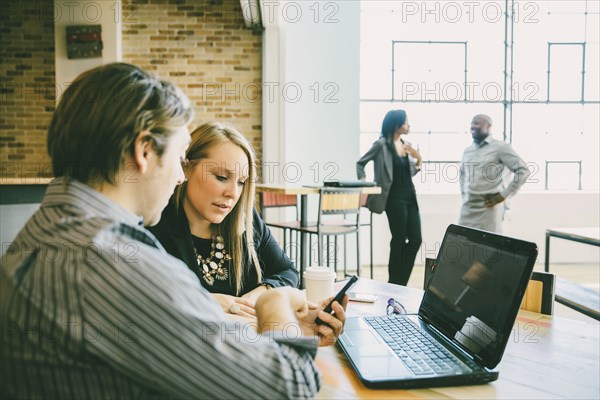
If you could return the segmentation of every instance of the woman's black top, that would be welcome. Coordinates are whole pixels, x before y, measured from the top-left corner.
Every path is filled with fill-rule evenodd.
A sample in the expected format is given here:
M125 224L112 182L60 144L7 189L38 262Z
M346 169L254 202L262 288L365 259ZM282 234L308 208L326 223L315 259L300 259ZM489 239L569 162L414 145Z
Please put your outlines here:
M408 155L403 156L399 156L395 150L393 152L393 179L388 199L388 202L397 200L408 201L416 201L416 193L412 178L410 167L409 159Z
M244 245L244 270L242 290L240 296L250 291L263 283L273 287L288 286L297 287L299 280L299 275L293 262L286 255L256 211L254 211L254 243L263 277L262 283L258 282L256 270L248 255L247 249ZM213 285L209 285L205 280L194 249L194 241L190 231L188 220L181 206L178 211L172 200L162 213L160 223L148 229L157 237L168 253L182 260L197 276L203 286L210 292L235 295L235 275L232 270L231 262L225 262L223 266L229 268L228 279L224 281L215 279ZM196 238L197 250L203 258L209 256L212 240ZM227 242L224 249L228 250Z

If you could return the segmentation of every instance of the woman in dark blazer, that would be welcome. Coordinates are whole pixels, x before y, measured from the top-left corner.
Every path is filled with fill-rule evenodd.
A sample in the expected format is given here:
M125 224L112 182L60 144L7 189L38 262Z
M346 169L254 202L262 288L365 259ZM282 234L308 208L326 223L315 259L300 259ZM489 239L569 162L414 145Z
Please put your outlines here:
M410 128L405 110L392 110L387 113L383 120L381 135L371 148L357 163L357 175L360 180L365 178L365 165L370 161L374 161L374 168L375 180L382 189L381 194L368 196L367 207L374 213L386 212L392 236L388 266L389 282L406 286L413 268L416 255L421 244L421 225L418 205L412 177L420 171L422 158L419 152L400 137L407 134Z
M192 132L192 142L186 154L187 158L185 167L186 181L176 191L162 214L160 222L150 229L170 254L184 261L197 276L203 286L212 293L221 305L224 311L246 317L254 316L254 302L263 291L280 286L297 286L299 276L294 264L285 254L255 210L254 205L256 170L256 158L249 142L233 127L216 123L207 123Z

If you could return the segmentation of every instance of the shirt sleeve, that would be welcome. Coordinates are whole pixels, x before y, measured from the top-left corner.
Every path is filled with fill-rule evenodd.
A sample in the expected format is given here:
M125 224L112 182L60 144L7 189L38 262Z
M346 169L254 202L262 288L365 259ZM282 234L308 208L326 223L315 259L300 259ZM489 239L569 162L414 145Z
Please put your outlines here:
M256 250L258 258L262 268L264 281L273 287L289 286L294 287L298 287L299 278L299 274L294 263L285 253L273 236L269 228L254 209L254 221Z
M531 173L528 169L526 164L522 158L516 153L510 144L504 143L502 147L499 149L498 156L503 165L513 172L514 175L509 184L502 192L501 195L506 199L507 199L515 195L521 187L527 180Z
M160 250L139 243L136 253L127 256L108 251L87 264L82 288L84 325L96 327L98 334L90 336L83 342L88 354L154 391L162 397L177 398L262 398L267 393L274 398L313 398L320 387L320 375L314 361L317 346L316 342L284 329L278 337L257 334L254 326L228 322L217 304L184 264Z
M362 179L366 177L365 171L364 170L367 163L377 157L382 149L382 144L378 141L373 144L373 146L357 161L356 166L357 178Z

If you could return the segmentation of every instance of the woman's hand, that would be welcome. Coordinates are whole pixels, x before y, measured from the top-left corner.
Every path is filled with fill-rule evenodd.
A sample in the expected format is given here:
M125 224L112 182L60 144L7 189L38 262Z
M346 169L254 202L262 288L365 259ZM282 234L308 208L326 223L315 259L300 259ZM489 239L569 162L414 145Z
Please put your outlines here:
M326 346L333 345L341 334L345 323L345 311L349 296L345 295L341 304L334 302L332 306L333 315L322 311L333 298L333 296L325 300L318 306L312 303L308 303L308 309L304 309L296 311L296 316L302 328L305 335L317 335L319 338L319 346ZM315 320L317 316L327 324L316 324Z
M243 316L235 314L226 314L226 317L228 321L238 323L245 327L252 327L252 329L256 330L257 326L257 318L253 316Z
M413 148L409 143L405 143L404 146L404 148L408 154L409 154L414 158L415 158L417 162L417 166L419 166L421 164L422 160L422 158L418 149Z
M259 286L241 296L242 299L246 299L254 303L255 303L258 298L263 293L269 289L267 286L263 285L259 285Z
M250 317L254 318L256 314L254 305L254 301L244 298L237 297L229 295L222 294L212 293L212 296L220 303L221 307L225 313L233 314L244 317Z

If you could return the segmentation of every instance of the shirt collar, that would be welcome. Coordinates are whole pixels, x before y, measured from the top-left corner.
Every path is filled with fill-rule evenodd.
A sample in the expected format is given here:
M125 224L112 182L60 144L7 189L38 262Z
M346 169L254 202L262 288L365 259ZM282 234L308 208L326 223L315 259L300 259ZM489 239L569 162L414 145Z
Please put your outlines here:
M478 143L474 141L473 144L476 148L480 148L492 142L493 138L491 134L489 134L485 139L478 144Z
M127 210L117 203L111 200L96 190L81 182L72 179L68 181L63 177L52 180L49 184L46 193L42 202L41 207L65 206L70 206L80 210L85 214L104 217L134 226L143 226L143 218Z

